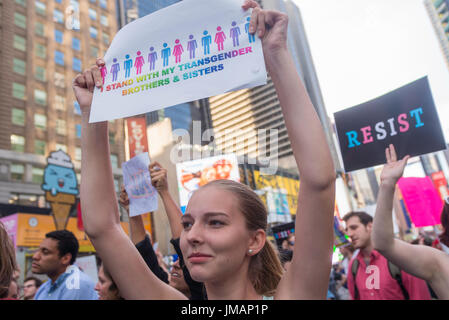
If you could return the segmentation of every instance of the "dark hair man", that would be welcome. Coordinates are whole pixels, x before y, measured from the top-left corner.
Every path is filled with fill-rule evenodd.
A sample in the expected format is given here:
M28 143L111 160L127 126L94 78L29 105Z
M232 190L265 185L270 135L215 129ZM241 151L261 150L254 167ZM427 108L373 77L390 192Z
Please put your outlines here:
M354 300L430 300L430 294L425 281L406 273L393 265L374 248L371 238L373 219L367 212L349 212L343 219L346 223L346 233L351 238L354 249L359 249L359 253L353 257L349 264L348 271L348 288Z
M95 290L94 291L95 284L91 279L74 264L76 259L79 247L78 241L71 231L64 230L58 230L46 234L46 238L41 243L38 249L32 257L32 272L38 274L46 274L51 280L46 282L37 290L34 300L94 300L99 299Z
M36 277L30 276L31 277L27 277L24 281L23 290L23 300L33 300L36 293L39 288L42 284L42 281Z

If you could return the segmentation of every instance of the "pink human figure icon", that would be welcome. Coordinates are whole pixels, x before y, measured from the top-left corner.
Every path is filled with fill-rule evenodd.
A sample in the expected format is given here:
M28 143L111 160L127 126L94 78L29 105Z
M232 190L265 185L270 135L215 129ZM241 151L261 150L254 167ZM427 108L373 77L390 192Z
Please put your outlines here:
M142 70L142 67L145 62L143 57L141 55L141 51L138 51L137 54L137 56L135 60L134 66L136 69L136 73L137 75L141 74Z
M176 39L175 43L176 43L173 50L173 54L176 58L175 59L175 63L180 63L181 61L181 56L184 51L184 50L181 44L179 39Z
M226 38L226 36L224 32L223 32L221 26L217 27L217 31L218 31L215 36L215 41L214 41L218 46L218 51L224 50L224 46L223 44Z
M105 83L105 79L108 72L107 73L107 68L105 64L100 70L103 81L103 85Z

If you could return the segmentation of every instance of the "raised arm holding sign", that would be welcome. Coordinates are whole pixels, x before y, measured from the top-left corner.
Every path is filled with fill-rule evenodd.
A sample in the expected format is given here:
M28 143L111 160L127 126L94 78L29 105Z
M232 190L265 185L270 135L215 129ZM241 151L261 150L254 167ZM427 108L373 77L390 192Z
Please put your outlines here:
M268 297L279 299L325 299L331 266L333 235L333 215L335 196L335 171L327 142L318 117L298 74L286 44L288 17L280 12L261 10L255 1L246 1L242 8L246 11L252 8L249 30L251 34L257 33L262 42L265 61L278 94L294 154L302 179L298 203L298 215L296 219L297 243L294 248L292 263L288 271L284 273L276 253L266 238L267 211L259 197L248 187L237 182L222 180L211 182L194 193L182 218L181 248L193 280L204 282L209 299L260 299ZM99 68L105 63L98 60L98 65L77 76L74 82L74 90L82 109L83 132L82 139L82 175L83 183L81 187L82 209L86 232L117 284L123 297L127 299L185 299L184 295L162 282L149 271L132 243L120 227L110 163L107 122L88 124L94 86L101 87L102 80ZM220 48L225 37L222 35L216 38Z
M384 167L381 174L381 182L378 197L376 212L374 217L373 234L374 247L383 255L402 270L428 282L436 293L439 299L449 299L449 256L443 252L433 248L422 245L413 245L394 238L393 225L391 216L396 183L402 175L409 156L405 156L402 160L398 160L394 146L390 145L386 150L386 155L387 163Z

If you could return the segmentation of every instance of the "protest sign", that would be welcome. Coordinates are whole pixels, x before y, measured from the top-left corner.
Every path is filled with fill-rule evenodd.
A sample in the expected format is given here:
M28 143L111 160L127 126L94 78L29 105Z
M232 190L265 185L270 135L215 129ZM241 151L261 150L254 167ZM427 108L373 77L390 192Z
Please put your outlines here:
M149 112L174 105L236 90L266 84L267 78L261 42L257 36L249 34L249 22L251 11L243 11L241 0L186 0L136 20L123 27L116 35L104 58L106 65L100 70L103 78L103 88L95 89L90 117L90 122L105 121Z
M157 210L158 206L158 194L156 189L152 186L151 181L150 173L148 168L150 163L149 154L146 152L140 154L137 156L122 164L124 184L130 202L129 207L129 213L130 217L136 216Z
M88 256L80 257L76 259L75 263L84 273L88 275L93 282L97 283L98 281L98 273L97 269L98 269L96 261L96 256L94 255L90 255Z
M443 205L443 203L437 191L434 187L432 180L428 177L423 178L402 178L397 182L411 219L415 226L418 227L432 226L440 224L440 217Z
M179 163L176 166L179 193L180 197L180 205L183 213L193 192L209 182L220 179L226 179L240 182L240 175L237 157L235 154L229 154L227 155L223 155L201 159Z
M346 172L365 168L385 163L385 149L390 144L394 144L399 158L409 155L414 156L446 149L445 141L430 89L427 76L375 99L357 106L338 112L334 114L340 148Z

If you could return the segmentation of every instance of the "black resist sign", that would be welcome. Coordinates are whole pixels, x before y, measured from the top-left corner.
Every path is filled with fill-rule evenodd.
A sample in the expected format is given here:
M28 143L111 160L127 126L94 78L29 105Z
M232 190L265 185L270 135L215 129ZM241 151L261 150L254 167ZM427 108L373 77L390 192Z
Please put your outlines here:
M357 106L343 110L334 114L340 148L346 172L365 168L385 163L385 148L390 144L394 144L399 158L407 155L414 156L446 149L445 141L430 89L427 76L375 99Z

